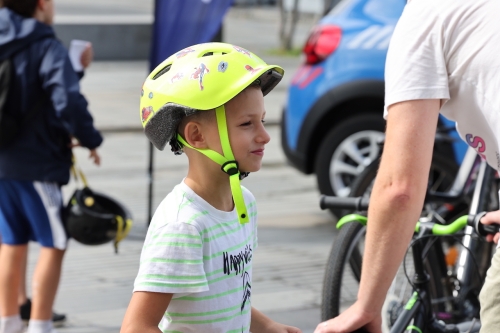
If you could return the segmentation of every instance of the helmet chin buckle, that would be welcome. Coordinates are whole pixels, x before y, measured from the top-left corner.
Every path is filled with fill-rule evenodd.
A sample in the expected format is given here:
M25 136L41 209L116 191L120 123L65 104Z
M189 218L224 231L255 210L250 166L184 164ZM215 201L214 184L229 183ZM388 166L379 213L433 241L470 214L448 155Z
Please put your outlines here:
M221 170L224 172L230 176L231 176L235 175L239 173L239 165L237 161L233 160L232 161L228 161L223 164L222 163Z

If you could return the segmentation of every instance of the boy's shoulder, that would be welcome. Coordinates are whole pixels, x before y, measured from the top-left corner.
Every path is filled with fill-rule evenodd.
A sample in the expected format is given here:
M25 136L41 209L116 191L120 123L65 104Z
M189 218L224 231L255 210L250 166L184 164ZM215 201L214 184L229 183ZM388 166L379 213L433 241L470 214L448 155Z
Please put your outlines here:
M168 194L158 207L152 219L150 229L158 229L163 227L168 224L172 225L186 223L193 225L197 230L202 230L210 226L212 223L229 218L229 213L223 212L217 210L207 202L200 197L182 181ZM249 212L252 213L256 211L256 203L254 195L246 188L242 186L245 203Z

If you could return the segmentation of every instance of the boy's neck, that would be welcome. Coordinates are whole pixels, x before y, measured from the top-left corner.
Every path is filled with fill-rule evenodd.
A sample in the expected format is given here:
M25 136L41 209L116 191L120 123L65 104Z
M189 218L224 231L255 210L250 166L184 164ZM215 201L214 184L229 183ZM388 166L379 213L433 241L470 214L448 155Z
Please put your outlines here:
M204 170L196 169L190 167L184 182L198 195L215 208L222 211L231 211L234 209L234 205L229 180L229 176L218 168L208 168Z

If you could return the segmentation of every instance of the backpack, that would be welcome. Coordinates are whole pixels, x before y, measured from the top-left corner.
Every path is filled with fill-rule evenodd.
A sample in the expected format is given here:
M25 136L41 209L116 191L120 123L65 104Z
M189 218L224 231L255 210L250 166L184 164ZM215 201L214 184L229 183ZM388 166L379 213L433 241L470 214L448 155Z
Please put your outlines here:
M0 148L5 148L15 141L24 124L33 117L43 103L43 100L38 101L36 105L21 119L15 116L7 110L7 102L10 89L12 85L12 81L14 73L12 60L9 58L0 61Z

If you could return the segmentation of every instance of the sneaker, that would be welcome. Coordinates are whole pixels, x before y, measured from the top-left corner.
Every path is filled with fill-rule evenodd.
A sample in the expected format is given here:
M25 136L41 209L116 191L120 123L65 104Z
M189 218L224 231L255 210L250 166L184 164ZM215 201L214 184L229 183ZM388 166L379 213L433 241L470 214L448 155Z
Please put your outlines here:
M25 303L20 306L20 315L22 320L25 321L29 321L30 317L31 307L31 301L32 300L28 299ZM66 320L66 315L64 314L60 314L53 312L52 320L55 327L62 325Z

